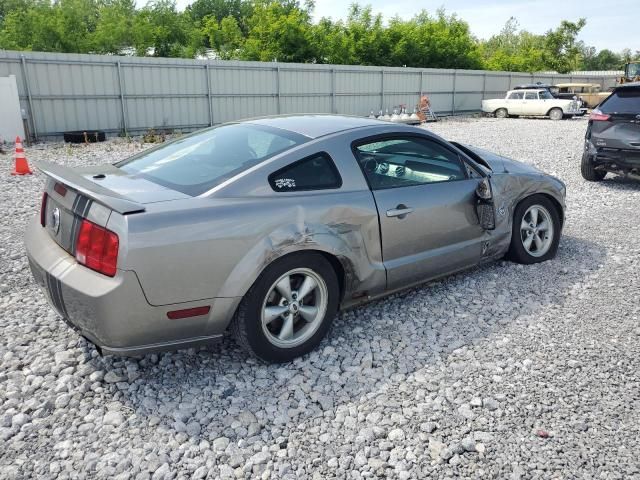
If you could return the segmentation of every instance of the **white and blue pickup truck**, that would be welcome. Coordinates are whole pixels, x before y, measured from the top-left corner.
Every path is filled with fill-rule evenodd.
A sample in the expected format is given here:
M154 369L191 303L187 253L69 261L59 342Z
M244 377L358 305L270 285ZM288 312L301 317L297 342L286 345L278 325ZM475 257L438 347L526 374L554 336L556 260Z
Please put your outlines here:
M555 120L572 117L581 114L580 105L577 99L558 99L552 96L547 89L527 89L525 90L511 90L506 93L505 98L482 100L482 110L484 113L491 114L498 118L506 118L510 116L545 116Z

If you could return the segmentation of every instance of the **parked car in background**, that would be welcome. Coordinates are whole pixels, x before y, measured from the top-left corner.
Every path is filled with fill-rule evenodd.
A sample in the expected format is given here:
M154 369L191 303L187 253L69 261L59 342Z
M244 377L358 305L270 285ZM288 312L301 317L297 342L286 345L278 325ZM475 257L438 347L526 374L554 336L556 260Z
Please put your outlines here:
M366 118L323 115L271 117L223 125L193 133L112 165L75 169L53 164L38 165L47 178L40 217L31 221L26 234L26 248L33 275L57 313L106 354L134 355L207 343L230 329L241 344L263 361L288 361L313 349L326 334L336 311L428 280L506 256L517 263L532 264L555 257L563 225L566 189L563 182L530 166L473 147L451 143L423 129Z
M604 179L608 172L629 177L640 180L640 82L620 84L590 115L585 138L584 150L581 162L581 174L587 181L598 181Z
M564 83L555 85L557 91L556 98L569 99L578 98L584 108L594 108L609 96L610 92L605 91L601 91L601 87L599 84L579 83Z
M559 120L563 118L568 118L580 114L580 110L578 102L574 100L555 99L546 89L509 90L503 99L496 99L482 100L482 111L494 115L498 118L505 118L509 116L547 116L554 120Z

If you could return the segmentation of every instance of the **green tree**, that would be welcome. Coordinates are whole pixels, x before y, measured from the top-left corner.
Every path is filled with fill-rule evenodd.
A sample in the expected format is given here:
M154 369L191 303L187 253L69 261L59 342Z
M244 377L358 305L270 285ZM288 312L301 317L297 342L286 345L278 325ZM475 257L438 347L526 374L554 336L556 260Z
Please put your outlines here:
M98 18L95 30L90 41L92 51L105 54L119 54L126 48L134 45L134 32L136 11L134 0L103 0L98 7Z
M120 54L134 48L138 55L194 57L208 48L215 50L219 58L291 62L310 62L342 64L456 68L525 71L555 70L562 72L578 69L618 69L624 62L640 58L640 52L626 49L618 54L606 49L599 51L576 39L586 21L562 21L557 28L540 35L521 30L515 18L510 19L499 33L484 42L473 37L466 22L441 9L432 14L423 11L407 21L395 16L387 22L369 6L352 5L344 22L323 18L316 24L312 23L313 0L196 0L183 12L178 12L174 0L154 0L138 10L135 0L0 0L0 48L60 52Z
M371 7L369 6L363 8L356 4L352 4L350 9L345 27L346 44L348 47L348 52L347 63L351 64L370 65L388 65L390 52L389 37L383 23L381 14L373 15ZM336 56L340 55L340 52L335 52Z
M301 7L298 1L288 0L258 0L254 5L253 13L248 21L249 32L240 57L246 60L293 62L310 62L316 57L313 45L311 27L311 10L314 5L310 2Z
M583 68L586 70L618 70L624 62L621 56L608 49L604 49L596 53L596 49L593 47L587 47L583 53Z
M620 53L620 57L621 59L623 64L626 63L634 61L639 61L640 59L640 50L636 50L634 53L631 49L627 48L624 48Z
M98 3L94 0L60 0L52 4L47 1L35 2L29 7L10 11L4 17L0 34L0 47L10 49L47 51L73 53L86 53L91 51L91 43L90 38L95 30L98 20Z
M5 16L12 12L14 12L28 9L34 4L33 0L0 0L0 25Z
M523 30L519 30L519 24L515 18L511 17L499 33L480 45L485 68L492 70L513 71L524 71L531 72L543 70L545 66L541 46L543 42L543 37Z
M230 59L239 58L244 41L242 32L236 20L233 16L226 17L219 21L214 17L205 17L204 33L208 39L208 43L217 53L220 59Z
M202 35L198 25L194 25L189 15L177 13L176 6L174 0L159 0L149 4L139 11L135 18L133 39L135 49L138 55L146 56L149 52L158 57L193 57L202 47Z
M387 44L390 50L388 57L388 64L397 66L445 68L482 69L482 62L477 42L470 32L468 24L454 15L447 15L443 9L439 9L433 17L424 10L407 22L397 18L392 19L387 30Z
M580 45L576 37L586 24L586 20L582 18L576 22L562 21L559 27L554 30L549 30L544 36L544 42L542 46L542 56L545 66L560 73L567 73L580 67L582 59Z

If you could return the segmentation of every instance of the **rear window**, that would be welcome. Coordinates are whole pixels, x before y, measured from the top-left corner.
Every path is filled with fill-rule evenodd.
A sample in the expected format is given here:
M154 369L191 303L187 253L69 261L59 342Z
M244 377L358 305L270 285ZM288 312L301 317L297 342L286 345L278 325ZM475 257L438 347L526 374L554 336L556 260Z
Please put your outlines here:
M263 125L245 124L230 124L198 132L151 150L119 163L115 165L128 173L140 176L151 181L192 196L197 196L265 160L306 141L307 137L283 130Z
M598 108L604 113L610 114L621 113L625 113L640 114L640 88L624 88L616 91L609 96Z

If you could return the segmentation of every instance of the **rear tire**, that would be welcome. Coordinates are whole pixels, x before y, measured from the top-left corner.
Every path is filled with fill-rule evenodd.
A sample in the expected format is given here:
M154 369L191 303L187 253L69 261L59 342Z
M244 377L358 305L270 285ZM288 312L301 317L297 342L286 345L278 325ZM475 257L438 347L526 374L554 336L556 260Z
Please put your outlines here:
M550 199L542 195L533 195L522 200L515 209L513 220L511 242L507 257L511 261L522 264L531 264L543 262L555 257L559 244L561 229L560 212Z
M494 113L495 117L498 118L506 118L508 117L508 113L507 109L503 108L498 108Z
M551 120L557 121L558 120L562 120L564 116L562 109L558 108L552 108L549 112L549 116Z
M585 180L595 182L602 181L605 177L607 173L606 171L595 170L592 162L590 161L588 153L585 151L583 154L581 161L581 174Z
M232 333L239 345L256 357L266 362L279 363L288 362L313 350L325 336L338 308L340 295L337 276L332 266L320 253L302 252L289 255L271 264L259 277L243 298L230 327ZM309 284L316 287L303 287L310 277ZM290 290L284 294L280 294L287 285Z

